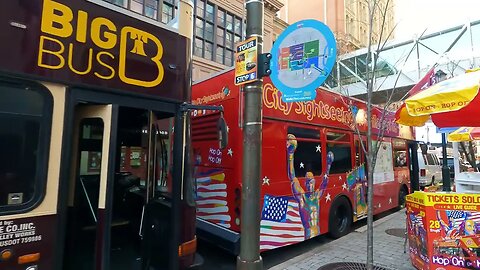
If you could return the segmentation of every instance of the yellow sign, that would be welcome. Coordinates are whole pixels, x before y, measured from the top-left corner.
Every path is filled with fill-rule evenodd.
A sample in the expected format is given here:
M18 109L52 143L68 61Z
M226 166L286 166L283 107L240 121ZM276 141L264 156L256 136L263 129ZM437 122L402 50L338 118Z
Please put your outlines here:
M102 17L96 17L83 10L76 11L64 4L51 0L44 0L43 5L41 28L42 35L40 36L38 54L37 65L43 68L53 70L67 69L78 75L93 75L104 80L109 80L116 78L127 84L144 87L156 87L162 82L164 75L164 67L160 61L163 55L163 46L159 39L152 34L130 26L119 27L109 19ZM138 67L127 66L127 60L128 56L136 56L141 62L150 63L149 67L156 67L147 74L142 74L142 78L137 78L130 72ZM79 47L87 45L89 49Z
M234 81L235 85L241 85L256 80L258 76L257 67L258 69L257 57L258 53L257 46L257 39L258 38L254 37L239 43L236 47L235 60L235 79Z
M434 206L438 209L455 210L461 210L480 211L480 194L468 194L446 193L415 192L407 196L407 201L421 205L426 206Z

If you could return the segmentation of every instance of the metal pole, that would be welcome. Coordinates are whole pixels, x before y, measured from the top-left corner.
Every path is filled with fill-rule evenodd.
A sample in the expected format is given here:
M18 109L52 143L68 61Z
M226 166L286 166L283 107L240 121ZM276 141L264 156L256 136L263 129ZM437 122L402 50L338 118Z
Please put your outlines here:
M263 263L260 254L260 187L261 151L262 109L262 90L263 82L260 78L259 80L246 84L244 88L245 101L244 114L243 141L243 166L241 216L241 239L240 254L237 258L237 270L263 270ZM258 55L262 54L263 36L263 16L264 4L263 0L246 0L247 20L247 30L246 28L247 39L253 37L257 37L258 43Z
M447 153L446 149L447 145L446 138L446 133L442 131L442 177L443 191L451 191L450 174L450 172L447 161Z
M192 175L189 173L185 174L186 167L189 168L188 164L190 141L189 123L190 115L186 109L184 104L179 105L175 116L174 129L172 193L172 207L171 212L172 218L170 236L171 241L169 249L170 261L168 270L176 270L180 268L180 260L178 250L181 238L180 233L180 227L182 223L182 208L181 204L183 196L183 187L184 181L189 181L185 178ZM194 19L193 14L193 8L194 4L192 0L179 0L178 25L179 34L187 38L185 51L186 57L186 71L183 80L183 93L186 101L190 101L191 97L192 71L192 64L193 24Z
M446 149L447 145L447 141L446 136L448 135L444 132L442 132L442 185L442 190L445 191L451 191L450 172L447 161L447 151ZM446 73L439 69L435 74L436 79L436 83L443 81L446 79Z

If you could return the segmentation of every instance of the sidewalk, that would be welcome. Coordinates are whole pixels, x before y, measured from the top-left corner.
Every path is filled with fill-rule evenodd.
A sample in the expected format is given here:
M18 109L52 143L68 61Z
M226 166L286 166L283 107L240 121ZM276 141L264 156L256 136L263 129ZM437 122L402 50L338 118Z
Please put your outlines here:
M285 269L294 270L315 270L327 264L338 262L355 262L366 263L367 251L367 228L364 226L339 239L318 247L306 253L268 269L273 270L281 270ZM405 229L405 211L401 210L374 222L374 265L381 266L389 269L402 270L413 270L415 269L411 264L408 253L404 253L404 244L405 238L387 234L385 231L389 229Z

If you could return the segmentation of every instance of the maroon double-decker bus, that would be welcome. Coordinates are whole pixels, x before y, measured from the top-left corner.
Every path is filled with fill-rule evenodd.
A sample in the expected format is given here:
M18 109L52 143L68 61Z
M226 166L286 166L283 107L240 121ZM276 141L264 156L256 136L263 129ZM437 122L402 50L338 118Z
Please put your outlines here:
M178 27L171 27L104 0L10 0L0 2L0 269L4 270L177 269L195 268L200 262L196 252L194 187L188 149L189 125L188 102L190 98L190 72L193 4L183 0L178 3Z

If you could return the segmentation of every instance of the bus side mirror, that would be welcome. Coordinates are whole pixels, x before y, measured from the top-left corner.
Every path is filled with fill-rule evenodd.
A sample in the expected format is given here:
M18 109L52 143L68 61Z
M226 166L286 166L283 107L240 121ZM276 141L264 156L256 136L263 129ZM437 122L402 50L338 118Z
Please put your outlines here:
M228 131L226 122L223 116L223 113L221 113L221 115L218 121L217 127L218 125L218 129L219 135L218 133L219 144L219 148L221 149L225 149L228 143Z

